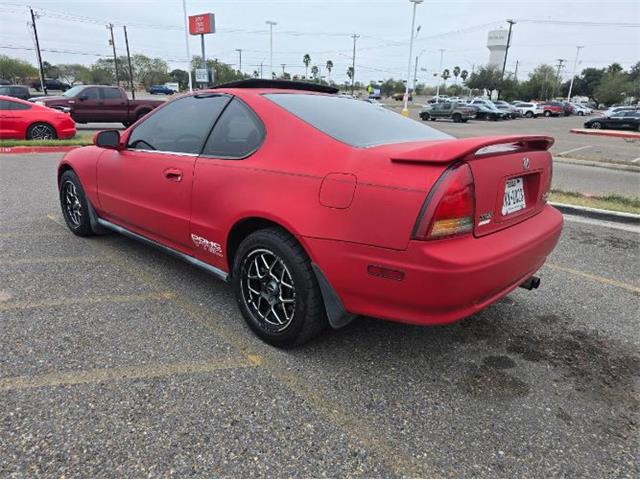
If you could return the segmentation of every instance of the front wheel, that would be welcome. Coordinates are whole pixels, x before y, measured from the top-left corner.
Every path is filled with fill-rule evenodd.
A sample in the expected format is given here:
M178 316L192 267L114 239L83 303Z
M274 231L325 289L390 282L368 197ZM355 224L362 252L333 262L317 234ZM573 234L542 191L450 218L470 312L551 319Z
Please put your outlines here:
M68 170L61 176L59 184L59 197L63 216L68 227L73 234L83 237L92 236L94 233L90 223L88 202L81 184L74 171Z
M423 121L428 121L430 119L430 115L427 113L421 113L420 116Z
M545 111L544 112L544 116L546 117L550 117L551 115L551 111L547 111L549 110Z
M529 111L527 111L525 115L528 118L530 118L534 117L534 116L533 112Z
M600 129L602 128L602 124L600 122L596 121L591 124L591 128L594 129Z
M462 120L462 118L460 114L454 114L452 118L455 123L460 123Z
M261 338L269 344L279 347L289 347L306 342L321 332L328 324L320 290L308 256L296 239L280 229L272 228L254 232L242 241L234 258L232 276L233 288L239 308L248 326Z

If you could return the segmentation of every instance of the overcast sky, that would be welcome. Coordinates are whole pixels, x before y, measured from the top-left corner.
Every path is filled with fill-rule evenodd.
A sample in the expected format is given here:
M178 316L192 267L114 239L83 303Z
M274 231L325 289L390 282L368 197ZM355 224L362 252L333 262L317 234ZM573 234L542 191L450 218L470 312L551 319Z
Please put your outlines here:
M523 78L541 62L557 64L559 58L566 59L565 78L571 75L577 45L583 45L578 70L588 66L603 67L616 60L626 68L640 60L640 0L425 0L417 9L416 25L422 26L414 47L414 55L421 54L419 81L434 84L433 73L439 68L440 49L445 48L443 67L451 69L456 65L468 70L488 62L487 31L506 25L506 18L516 19L507 67L511 72L519 59L518 77ZM313 64L324 66L328 58L334 62L333 79L342 81L351 62L353 43L350 34L357 33L356 79L365 82L392 77L406 79L412 3L407 0L214 0L187 0L188 14L212 12L216 15L217 33L206 37L206 56L238 66L238 48L242 48L242 70L250 74L263 61L265 76L269 67L269 35L265 20L279 22L274 28L274 70L282 72L281 63L290 74L304 74L303 55L309 52ZM32 35L28 27L29 15L25 5L29 4L39 12L38 31L44 60L53 63L93 63L100 55L111 56L106 23L113 22L118 54L125 54L122 25L127 24L131 52L165 58L172 68L184 68L186 60L182 0L14 0L0 3L0 53L24 59L36 64ZM191 54L200 53L200 37L190 37ZM575 22L570 25L548 22Z

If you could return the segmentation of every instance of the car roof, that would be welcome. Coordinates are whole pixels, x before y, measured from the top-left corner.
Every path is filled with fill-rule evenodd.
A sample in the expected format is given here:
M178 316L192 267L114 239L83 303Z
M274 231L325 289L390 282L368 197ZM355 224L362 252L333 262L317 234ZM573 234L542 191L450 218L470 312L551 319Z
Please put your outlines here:
M338 93L339 89L331 86L306 82L291 81L283 80L253 79L248 79L244 80L234 81L218 85L212 88L213 90L231 88L261 89L270 90L274 89L295 90L334 94Z

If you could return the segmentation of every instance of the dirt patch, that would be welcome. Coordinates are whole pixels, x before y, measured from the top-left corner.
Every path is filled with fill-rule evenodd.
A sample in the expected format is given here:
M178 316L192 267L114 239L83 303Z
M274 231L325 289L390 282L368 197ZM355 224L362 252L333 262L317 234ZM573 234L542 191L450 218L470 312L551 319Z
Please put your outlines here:
M509 369L513 368L517 365L514 360L507 356L488 356L483 358L483 365L489 367L497 369Z
M530 387L526 383L503 370L484 364L482 366L470 365L466 374L463 378L461 384L462 389L467 393L473 396L490 396L504 399L524 396L529 393Z

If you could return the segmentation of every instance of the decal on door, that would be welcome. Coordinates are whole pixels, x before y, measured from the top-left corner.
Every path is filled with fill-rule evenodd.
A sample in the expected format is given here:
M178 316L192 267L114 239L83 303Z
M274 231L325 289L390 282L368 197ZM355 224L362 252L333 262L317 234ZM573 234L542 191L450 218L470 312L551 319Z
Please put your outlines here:
M191 238L195 246L201 248L210 253L219 257L223 257L222 249L220 243L213 242L195 234L191 234Z

